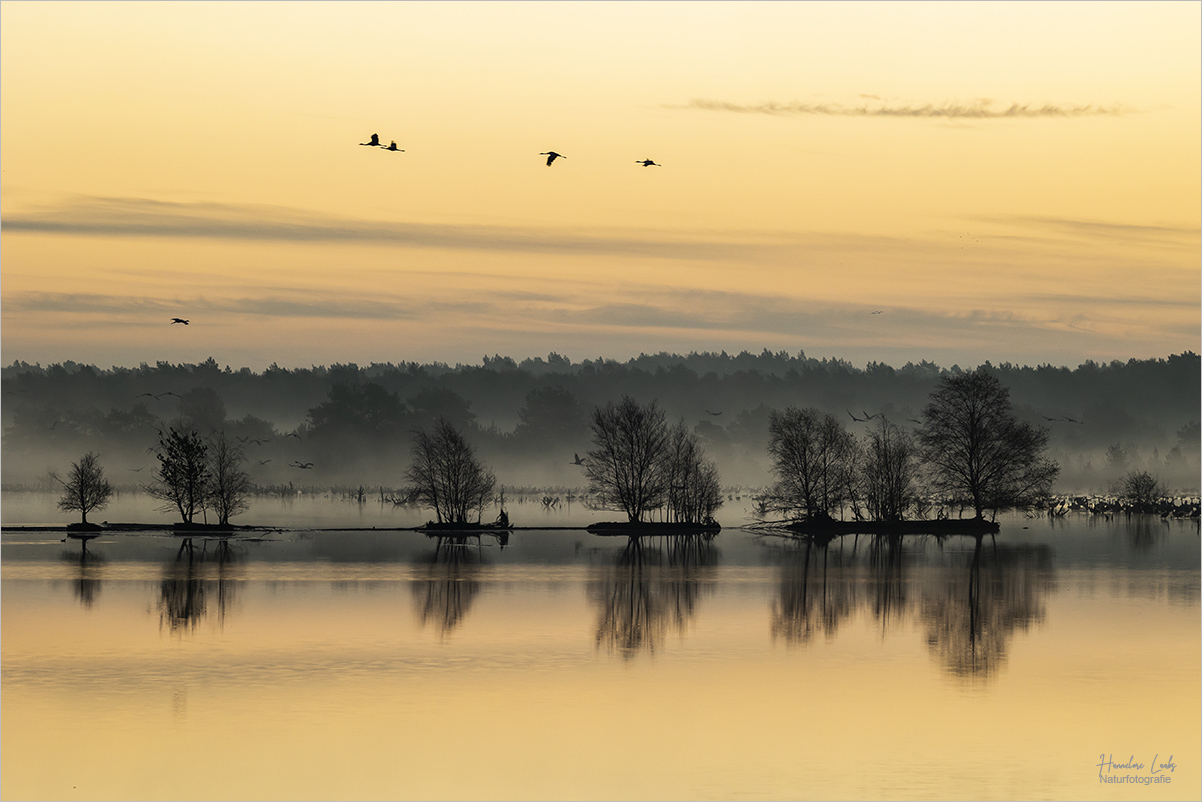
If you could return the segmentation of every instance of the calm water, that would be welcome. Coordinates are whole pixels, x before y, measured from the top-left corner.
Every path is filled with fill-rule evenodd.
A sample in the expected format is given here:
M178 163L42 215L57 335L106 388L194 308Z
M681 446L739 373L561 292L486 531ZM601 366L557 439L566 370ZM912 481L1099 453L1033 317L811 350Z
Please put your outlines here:
M850 537L823 549L728 528L712 541L652 539L639 544L569 530L516 532L504 547L491 538L461 546L406 532L291 531L186 548L172 535L105 535L83 548L52 533L5 532L0 540L2 612L0 791L5 799L496 798L1020 798L1179 799L1201 795L1199 537L1196 521L1013 518L995 540L907 538L903 545ZM405 513L318 498L293 515L311 515L308 527L412 525ZM1101 784L1101 755L1145 766L1109 774L1172 778L1171 784ZM565 525L604 514L513 508L518 525ZM5 525L51 516L32 499L5 495ZM246 515L248 523L267 523L278 511L262 504Z

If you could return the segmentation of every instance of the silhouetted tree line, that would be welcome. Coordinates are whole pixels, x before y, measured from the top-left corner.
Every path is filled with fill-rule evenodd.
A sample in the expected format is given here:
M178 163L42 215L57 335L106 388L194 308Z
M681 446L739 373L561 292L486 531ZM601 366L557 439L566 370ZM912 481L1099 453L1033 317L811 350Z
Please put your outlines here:
M248 468L256 482L277 483L299 478L358 481L397 473L395 451L407 452L413 431L431 426L440 416L468 436L486 462L521 462L523 480L572 482L583 477L571 464L573 453L583 453L591 440L588 413L622 398L655 399L671 420L683 419L730 481L753 484L766 481L770 418L774 410L813 408L852 425L851 416L882 415L904 430L911 429L941 378L967 372L923 361L896 368L874 362L861 369L845 362L765 350L761 353L646 354L624 362L598 358L575 362L554 353L545 358L485 357L479 365L416 364L339 364L289 369L273 365L261 372L223 367L211 358L200 364L157 363L105 369L69 362L45 367L16 362L2 369L5 482L27 481L44 474L47 462L72 460L88 450L103 454L114 484L135 483L157 430L182 419L204 433L222 429L245 446ZM1062 464L1064 477L1105 487L1133 468L1164 474L1176 485L1197 477L1200 367L1199 355L1189 352L1162 359L1083 364L1073 369L1048 366L985 365L1009 390L1019 420L1049 428L1049 453ZM1119 443L1128 457L1121 469L1106 462L1105 449ZM294 463L314 465L305 474Z
M760 513L780 512L794 519L829 520L850 511L856 519L899 520L931 495L973 510L978 519L987 510L1029 506L1046 499L1059 472L1059 464L1046 457L1047 430L1016 419L1007 389L990 370L983 369L943 377L931 396L913 435L883 417L863 438L856 438L838 418L813 408L791 408L771 414L769 448L776 480L760 500Z

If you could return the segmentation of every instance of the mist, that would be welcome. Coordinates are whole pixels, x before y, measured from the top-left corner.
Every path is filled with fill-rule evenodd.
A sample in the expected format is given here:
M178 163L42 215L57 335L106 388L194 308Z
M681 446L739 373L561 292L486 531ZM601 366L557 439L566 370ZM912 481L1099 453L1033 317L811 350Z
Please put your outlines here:
M221 430L243 447L246 470L259 488L364 487L370 492L402 486L412 433L442 416L460 429L504 488L581 488L587 483L577 459L591 448L588 420L594 408L628 395L642 402L658 401L672 423L681 420L699 436L707 457L716 462L723 487L759 487L769 483L768 420L773 410L811 406L842 419L851 433L860 437L882 416L901 427L915 427L941 376L978 367L915 362L896 367L872 361L866 365L767 351L644 355L622 362L601 357L576 363L553 352L544 358L484 357L479 364L407 363L345 364L289 369L274 365L261 372L219 364L213 357L201 363L102 368L70 362L45 366L15 362L1 370L4 488L49 487L47 474L95 450L113 485L135 491L151 479L158 433L176 422L190 423L203 433ZM983 363L1007 386L1018 418L1049 431L1049 456L1061 465L1057 493L1105 493L1129 470L1147 470L1175 493L1198 493L1200 356L1187 352L1158 359L1082 363L1076 368Z

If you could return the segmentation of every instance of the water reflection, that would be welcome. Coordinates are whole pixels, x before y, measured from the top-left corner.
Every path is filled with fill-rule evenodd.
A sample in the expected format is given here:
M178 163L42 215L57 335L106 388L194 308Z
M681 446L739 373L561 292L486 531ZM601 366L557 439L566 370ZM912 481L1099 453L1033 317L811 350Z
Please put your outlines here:
M165 566L158 602L161 629L166 626L172 634L194 631L210 613L210 601L216 611L218 625L223 627L227 613L235 602L237 583L233 581L236 570L236 556L228 538L204 539L198 550L193 538L183 538L174 559Z
M790 645L809 643L817 634L824 634L828 640L834 637L841 623L850 617L856 606L857 586L847 574L850 567L841 549L834 554L834 576L830 575L832 558L829 540L807 538L779 549L777 557L782 567L778 598L772 601L770 617L770 630L774 641L782 637Z
M479 536L450 535L430 535L436 542L435 549L418 560L419 575L412 584L412 590L422 626L429 624L438 629L440 637L446 637L463 622L472 604L480 591L482 575L488 563Z
M696 607L703 589L713 588L708 579L718 564L720 553L714 544L714 533L657 537L666 542L663 546L652 545L649 537L630 537L612 565L604 568L599 579L590 584L589 596L599 612L595 633L595 645L628 661L641 651L656 654L669 630L683 636L696 615Z
M873 605L873 613L884 631L892 625L903 622L909 605L908 584L905 580L905 568L909 560L909 554L903 546L904 538L900 536L880 536L869 539L867 549L870 571L868 592Z
M1050 548L1044 545L998 546L985 547L981 538L977 538L971 556L961 560L969 565L950 566L941 582L928 583L923 589L920 616L926 630L929 649L951 675L967 678L988 678L1004 665L1010 640L1017 630L1025 631L1044 620L1047 595L1055 587Z
M101 567L108 561L103 555L89 551L85 541L80 551L64 550L60 553L60 559L64 562L75 566L72 587L75 596L82 606L89 609L93 607L102 587Z
M1169 532L1169 522L1157 516L1149 515L1139 515L1128 521L1126 529L1127 540L1134 552L1145 552L1153 550Z
M956 677L987 678L1004 665L1009 642L1016 631L1024 631L1044 620L1046 599L1055 586L1051 549L1045 545L1001 546L973 537L971 550L941 539L888 536L859 536L847 550L845 540L808 539L764 544L770 559L780 565L779 591L770 608L770 629L773 639L782 639L789 645L805 645L820 635L832 641L841 626L861 610L869 611L883 632L916 619L924 627L929 650L947 672ZM929 549L946 558L931 570L914 570Z

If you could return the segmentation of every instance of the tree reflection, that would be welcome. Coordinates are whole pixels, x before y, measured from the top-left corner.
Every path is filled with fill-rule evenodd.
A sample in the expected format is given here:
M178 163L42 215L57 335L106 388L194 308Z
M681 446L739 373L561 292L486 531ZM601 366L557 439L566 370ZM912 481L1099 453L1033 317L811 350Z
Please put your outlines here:
M422 625L432 624L437 627L441 637L447 636L463 622L474 600L480 591L481 583L479 579L482 569L486 564L478 536L450 535L429 535L437 540L435 550L426 556L420 567L420 575L411 586Z
M684 635L695 616L697 604L703 589L710 586L704 580L717 564L720 554L713 542L715 533L663 536L664 548L650 545L650 537L631 536L612 566L608 566L590 588L590 600L597 605L599 614L595 635L596 646L629 661L642 650L655 655L669 631Z
M77 566L72 582L73 594L83 607L90 609L94 605L102 587L101 566L108 561L104 556L87 550L85 541L82 549L78 552L71 550L64 550L60 555L60 559L65 562Z
M905 574L906 554L904 547L904 538L900 536L879 535L869 538L868 557L870 568L868 597L871 601L874 615L880 623L882 630L887 630L891 625L903 623L909 604Z
M174 634L194 630L209 614L210 599L216 611L218 626L223 626L227 613L235 601L237 585L232 576L236 568L236 556L227 538L218 538L212 544L206 538L198 551L191 537L183 539L174 559L166 565L164 577L160 584L158 607L160 615L160 628L166 627Z
M829 538L808 538L780 549L781 578L778 598L771 603L770 628L773 640L783 638L788 645L807 644L818 634L824 634L828 640L834 637L840 625L855 611L857 594L855 583L844 573L848 563L841 549L832 557Z
M1138 552L1152 551L1168 532L1167 522L1158 516L1150 515L1135 515L1129 517L1126 523L1126 536L1132 550Z
M1015 631L1024 630L1043 621L1047 594L1055 587L1051 548L1043 545L985 546L981 537L974 538L972 551L954 552L951 564L940 570L915 574L910 568L934 542L942 552L945 539L878 535L856 537L848 554L842 538L836 547L832 538L808 538L788 541L785 545L767 544L772 559L781 565L779 594L770 604L770 628L773 639L782 638L790 645L811 643L819 634L833 640L841 625L863 608L870 611L884 631L916 618L924 625L930 651L950 674L961 677L982 678L991 676L1005 663L1008 645Z
M1016 630L1025 631L1044 620L1046 596L1055 585L1050 549L1044 545L998 546L984 547L983 538L977 537L967 567L952 567L942 581L924 586L920 615L927 633L928 648L950 674L959 677L980 679L991 677L1005 664L1009 642Z

